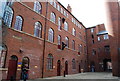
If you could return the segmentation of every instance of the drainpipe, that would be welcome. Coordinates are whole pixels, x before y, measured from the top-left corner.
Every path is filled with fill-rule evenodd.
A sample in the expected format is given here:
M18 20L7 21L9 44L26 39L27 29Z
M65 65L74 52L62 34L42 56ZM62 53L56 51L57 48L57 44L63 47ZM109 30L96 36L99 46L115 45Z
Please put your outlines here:
M44 39L43 43L44 41L43 46L43 51L42 64L42 77L41 78L45 77L44 76L44 61L45 49L46 38L46 34L47 24L47 19L48 7L48 0L46 3L46 13L45 20L44 33Z

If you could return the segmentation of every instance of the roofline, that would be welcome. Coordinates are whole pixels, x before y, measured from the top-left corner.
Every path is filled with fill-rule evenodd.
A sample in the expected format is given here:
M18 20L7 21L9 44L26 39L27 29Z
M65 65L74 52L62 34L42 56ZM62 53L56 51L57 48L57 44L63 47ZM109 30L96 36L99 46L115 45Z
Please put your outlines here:
M70 15L72 15L83 27L86 28L83 24L83 23L78 20L70 11L66 8L57 0L57 1L66 11L70 13Z

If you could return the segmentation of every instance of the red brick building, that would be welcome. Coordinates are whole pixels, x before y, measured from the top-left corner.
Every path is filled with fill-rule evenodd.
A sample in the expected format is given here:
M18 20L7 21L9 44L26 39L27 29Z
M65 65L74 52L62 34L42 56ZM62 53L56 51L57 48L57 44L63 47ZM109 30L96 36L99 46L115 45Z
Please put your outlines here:
M110 40L111 44L109 45L111 45L110 50L111 48L111 56L113 68L113 75L116 76L120 76L120 32L119 34L120 30L120 26L119 28L120 24L120 2L119 4L118 0L112 0L111 2L107 1L107 8L106 6L107 10L107 19L108 17L107 21L108 19L107 24L107 29L109 32L109 34L111 38Z
M73 16L71 12L73 12L69 4L67 8L67 9L59 2L40 2L36 1L34 2L8 2L5 8L2 27L3 28L2 35L2 42L0 46L1 52L1 65L0 72L1 70L3 75L2 78L5 79L12 79L10 78L22 79L22 72L23 68L27 68L28 70L28 79L32 79L44 77L57 76L64 75L64 70L66 75L67 74L71 74L80 73L81 69L84 69L84 71L87 71L87 62L86 57L87 59L86 44L86 31L84 25ZM62 51L62 47L65 43L67 45Z
M88 64L89 68L88 66L89 71L94 72L99 72L108 71L112 69L111 62L110 47L110 39L109 41L110 37L109 38L108 33L105 28L104 24L99 24L99 25L92 27L90 27L86 29L87 33L87 41L88 55L88 59L87 57L88 61Z

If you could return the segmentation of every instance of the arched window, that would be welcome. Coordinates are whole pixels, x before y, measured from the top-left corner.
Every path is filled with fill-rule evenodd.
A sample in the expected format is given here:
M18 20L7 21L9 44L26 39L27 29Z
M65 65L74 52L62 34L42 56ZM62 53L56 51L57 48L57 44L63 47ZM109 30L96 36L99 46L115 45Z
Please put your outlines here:
M50 42L54 42L54 33L53 29L50 28L49 31L48 35L48 39Z
M72 69L76 69L76 63L74 58L72 61Z
M56 21L56 17L55 13L51 12L51 15L50 20L55 23Z
M58 30L61 30L61 19L62 18L58 17Z
M76 36L74 35L76 35L76 31L74 27L72 30L72 35Z
M58 35L58 49L61 49L61 37L62 36Z
M4 23L4 24L8 26L8 27L12 27L11 26L13 15L13 10L8 6L6 6L4 14L4 19L3 17Z
M72 40L72 49L75 50L75 42L76 41Z
M47 63L47 69L53 69L53 58L52 54L49 54L47 60L48 58Z
M65 37L66 45L68 46L66 46L68 49L69 45L69 38L67 37Z
M13 27L17 30L20 30L21 32L22 28L23 20L21 16L16 16L15 26Z
M41 38L42 36L42 27L41 23L37 22L35 23L34 36L39 37Z
M36 1L34 3L34 11L40 14L42 13L42 6L40 2Z
M6 57L7 53L7 47L5 45L1 45L3 46L0 46L0 60L1 64L0 62L0 68L4 68L5 66Z
M68 30L68 23L66 21L64 24L64 28L67 32Z

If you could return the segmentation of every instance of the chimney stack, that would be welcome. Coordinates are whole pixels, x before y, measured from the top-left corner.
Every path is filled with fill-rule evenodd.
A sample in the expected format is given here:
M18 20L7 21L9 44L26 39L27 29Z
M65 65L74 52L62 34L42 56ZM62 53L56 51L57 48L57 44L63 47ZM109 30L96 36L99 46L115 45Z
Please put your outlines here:
M70 12L72 12L72 9L70 5L68 3L67 10Z

